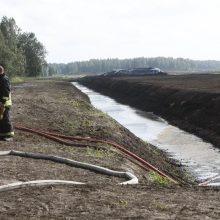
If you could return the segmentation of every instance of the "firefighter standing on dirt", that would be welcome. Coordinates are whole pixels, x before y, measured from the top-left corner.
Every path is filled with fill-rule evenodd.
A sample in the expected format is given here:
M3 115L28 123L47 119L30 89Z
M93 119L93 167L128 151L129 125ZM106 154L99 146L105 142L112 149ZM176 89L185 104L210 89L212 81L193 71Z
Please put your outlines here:
M7 76L5 74L4 69L0 64L0 140L4 140L6 141L11 139L14 135L14 134L11 122L10 121L10 108L12 104L11 97L11 88L9 80Z

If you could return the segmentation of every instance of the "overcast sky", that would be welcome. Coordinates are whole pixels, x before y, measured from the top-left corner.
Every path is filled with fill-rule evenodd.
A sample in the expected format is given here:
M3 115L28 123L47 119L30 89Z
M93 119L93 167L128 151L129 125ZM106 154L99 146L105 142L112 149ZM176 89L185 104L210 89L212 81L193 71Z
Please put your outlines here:
M39 40L43 43L48 52L47 59L48 62L69 62L83 60L88 60L94 58L116 58L151 57L159 56L174 57L180 57L196 59L211 59L220 60L220 0L0 0L0 17L5 16L14 18L18 26L25 32L34 32Z

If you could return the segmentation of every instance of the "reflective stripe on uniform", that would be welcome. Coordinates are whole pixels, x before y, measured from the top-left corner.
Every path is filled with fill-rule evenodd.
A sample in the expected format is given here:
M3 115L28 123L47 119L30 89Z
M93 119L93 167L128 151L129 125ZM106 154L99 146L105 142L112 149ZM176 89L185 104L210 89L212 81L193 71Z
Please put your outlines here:
M9 97L2 97L3 100L5 100L5 106L7 107L12 105L11 93L10 95L9 93Z
M0 137L9 136L14 136L14 132L12 131L10 132L4 133L0 133Z

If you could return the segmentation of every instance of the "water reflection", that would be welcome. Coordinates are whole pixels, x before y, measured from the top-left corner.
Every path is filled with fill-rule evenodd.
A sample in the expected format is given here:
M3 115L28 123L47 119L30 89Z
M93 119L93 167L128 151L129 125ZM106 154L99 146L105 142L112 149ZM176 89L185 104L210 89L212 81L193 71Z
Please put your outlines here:
M220 155L219 150L215 148L210 144L197 137L168 124L165 120L150 113L143 112L122 104L118 103L114 100L91 90L75 82L72 84L89 96L90 99L93 106L106 113L116 120L125 127L141 139L150 143L167 152L174 158L180 161L190 169L198 179L202 180L214 177L220 173ZM211 185L217 185L220 183L220 179L217 178Z

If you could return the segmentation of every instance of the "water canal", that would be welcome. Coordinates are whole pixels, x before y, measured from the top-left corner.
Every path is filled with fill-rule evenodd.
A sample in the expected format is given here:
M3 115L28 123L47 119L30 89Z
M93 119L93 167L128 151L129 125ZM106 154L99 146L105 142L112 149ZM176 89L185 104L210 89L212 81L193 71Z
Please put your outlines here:
M73 85L89 96L92 105L98 109L106 113L141 139L150 143L165 151L173 158L181 162L198 180L202 181L209 178L216 178L210 185L220 185L220 178L216 177L220 174L220 150L215 148L209 143L205 142L201 139L180 129L169 124L168 122L152 113L143 112L126 105L121 104L110 98L85 87L74 81Z

